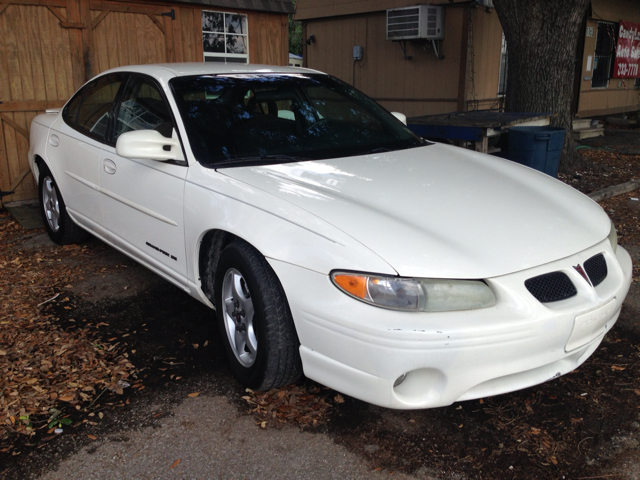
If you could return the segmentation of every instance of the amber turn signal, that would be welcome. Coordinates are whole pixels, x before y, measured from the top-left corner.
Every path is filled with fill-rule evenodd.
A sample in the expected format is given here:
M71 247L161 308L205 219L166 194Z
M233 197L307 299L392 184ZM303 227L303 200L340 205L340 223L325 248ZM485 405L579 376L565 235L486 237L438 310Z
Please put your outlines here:
M334 282L347 292L356 297L363 299L367 298L367 277L363 276L343 274L337 274L334 277Z

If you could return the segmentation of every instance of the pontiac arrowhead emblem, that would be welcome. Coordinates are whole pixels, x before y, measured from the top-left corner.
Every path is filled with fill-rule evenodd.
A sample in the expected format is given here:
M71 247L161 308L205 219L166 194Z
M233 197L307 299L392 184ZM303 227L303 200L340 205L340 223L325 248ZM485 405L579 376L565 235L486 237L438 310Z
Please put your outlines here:
M591 287L592 285L590 280L580 264L577 264L579 265L573 267L585 280Z

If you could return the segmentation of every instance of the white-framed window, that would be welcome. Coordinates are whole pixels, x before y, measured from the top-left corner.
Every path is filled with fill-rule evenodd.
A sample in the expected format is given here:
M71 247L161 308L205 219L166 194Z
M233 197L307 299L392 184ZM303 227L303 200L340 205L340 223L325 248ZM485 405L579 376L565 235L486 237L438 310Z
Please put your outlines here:
M202 33L204 57L204 62L237 63L248 63L249 59L248 44L248 23L247 16L241 14L224 12L208 11L202 10Z

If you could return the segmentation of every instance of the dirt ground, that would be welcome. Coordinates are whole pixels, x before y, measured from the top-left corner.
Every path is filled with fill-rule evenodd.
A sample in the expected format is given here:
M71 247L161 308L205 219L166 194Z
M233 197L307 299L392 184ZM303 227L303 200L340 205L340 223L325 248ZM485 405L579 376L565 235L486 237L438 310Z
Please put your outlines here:
M638 219L640 190L601 202L619 229L620 244L629 250L634 260L634 280L619 321L593 356L577 370L551 382L514 393L456 404L445 408L417 411L396 411L368 405L304 379L293 386L264 394L244 391L230 375L211 311L131 260L94 239L77 248L61 249L50 243L43 230L21 230L4 212L0 212L0 226L5 246L0 264L5 287L11 275L26 275L36 270L43 273L29 284L28 307L0 312L0 328L6 329L10 318L48 319L36 328L87 341L88 348L102 347L109 376L93 376L104 382L84 399L59 401L68 392L59 390L56 407L69 422L57 436L44 417L27 432L14 427L0 445L0 477L10 479L41 478L251 478L259 475L268 478L377 478L393 476L401 478L582 479L608 478L640 479L640 270L640 229ZM582 152L590 162L582 171L560 178L586 193L640 176L640 133L608 132L608 137L585 142ZM2 381L2 394L8 397L6 376ZM127 370L113 370L112 364L134 367ZM20 299L15 288L2 293ZM52 381L46 384L52 389L62 382ZM0 354L11 346L0 344ZM29 263L21 272L16 265Z

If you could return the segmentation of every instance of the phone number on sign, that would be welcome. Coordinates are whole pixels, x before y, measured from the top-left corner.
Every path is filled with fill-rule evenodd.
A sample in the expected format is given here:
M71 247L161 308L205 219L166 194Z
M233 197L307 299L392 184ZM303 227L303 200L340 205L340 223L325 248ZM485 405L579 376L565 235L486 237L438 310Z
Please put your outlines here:
M638 64L619 63L617 66L618 68L617 75L628 77L638 77Z

